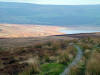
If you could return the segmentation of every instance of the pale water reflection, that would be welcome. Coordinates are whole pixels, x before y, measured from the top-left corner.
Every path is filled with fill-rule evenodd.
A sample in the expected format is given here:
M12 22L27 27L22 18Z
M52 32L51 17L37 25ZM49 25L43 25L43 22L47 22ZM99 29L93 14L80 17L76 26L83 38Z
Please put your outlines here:
M100 32L100 30L69 30L65 29L60 31L66 34L71 34L84 33L89 33Z

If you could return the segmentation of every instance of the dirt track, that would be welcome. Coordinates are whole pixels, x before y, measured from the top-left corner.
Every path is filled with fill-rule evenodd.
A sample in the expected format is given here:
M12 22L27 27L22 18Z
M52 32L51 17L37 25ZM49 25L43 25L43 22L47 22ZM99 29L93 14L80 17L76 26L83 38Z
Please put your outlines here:
M72 62L72 63L68 65L68 66L62 74L59 75L68 75L70 71L71 68L77 64L78 64L78 63L82 57L82 51L79 46L75 45L75 49L76 48L78 52L76 57L75 58Z

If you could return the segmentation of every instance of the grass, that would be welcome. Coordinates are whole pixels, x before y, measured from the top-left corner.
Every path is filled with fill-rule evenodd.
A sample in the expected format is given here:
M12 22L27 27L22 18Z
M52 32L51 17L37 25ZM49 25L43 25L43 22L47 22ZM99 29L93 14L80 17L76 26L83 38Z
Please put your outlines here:
M0 51L3 51L4 50L1 46L0 49Z
M16 62L20 62L20 61L25 63L26 64L27 64L24 69L23 68L20 74L20 70L18 74L19 75L58 75L62 73L68 64L70 64L75 57L77 53L77 49L72 45L75 44L82 48L83 53L83 57L82 58L79 62L80 63L71 68L70 75L98 75L98 74L100 75L100 65L99 67L100 60L99 62L100 56L100 39L98 38L93 39L91 38L83 38L83 39L67 41L61 40L57 41L51 40L53 41L47 41L42 43L38 43L30 46L20 47L17 49L19 50L15 49L16 50L12 53L14 56L10 55L12 54L7 55L15 58L16 57L18 58ZM1 57L5 57L5 54L9 52L3 53L3 51L1 51L1 55L2 53ZM2 69L2 60L3 62L2 58L0 62L0 66ZM6 64L9 65L8 67L12 64ZM93 72L95 74L90 74ZM5 63L4 66L6 66ZM2 48L0 49L1 50L2 50ZM12 66L12 68L11 71L13 68ZM14 62L13 64L15 64ZM74 44L71 44L72 43ZM9 60L10 62L10 59Z
M34 66L30 66L29 68L22 72L17 75L33 75L35 72L35 74L39 74L39 71L35 71Z
M40 75L58 75L63 72L66 66L73 60L76 55L77 51L74 47L74 46L68 44L71 42L67 41L69 42L62 40L57 41L51 40L53 41L49 41L41 43L37 43L33 45L23 47L19 47L13 52L11 53L15 56L9 55L15 58L13 59L17 58L18 63L22 62L20 63L24 64L22 63L28 64L24 67L26 68L21 67L23 68L21 72L20 71L16 73L18 73L18 75L34 75L32 74L37 75L37 74ZM12 64L8 64L9 66ZM14 62L13 64L15 64Z
M64 71L65 67L65 65L64 64L52 63L48 63L50 64L45 64L41 65L41 67L42 71L41 71L40 75L58 75L62 72Z
M100 58L100 48L99 41L100 43L100 38L87 38L85 39L81 39L81 42L78 43L79 46L82 47L83 51L83 57L80 62L81 64L82 65L78 64L76 66L72 67L71 72L70 70L70 75L100 75L100 64L99 66L100 62L99 60Z
M100 53L96 52L94 52L88 62L86 66L87 66L86 71L86 75L92 75L90 74L96 75L100 75ZM92 66L91 67L91 65L92 65Z

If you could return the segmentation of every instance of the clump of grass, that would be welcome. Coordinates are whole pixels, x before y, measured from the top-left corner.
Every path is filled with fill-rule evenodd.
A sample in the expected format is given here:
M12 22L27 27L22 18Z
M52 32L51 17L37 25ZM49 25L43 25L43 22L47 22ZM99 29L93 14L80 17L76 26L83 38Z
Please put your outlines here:
M1 46L0 48L0 52L4 50Z
M39 57L34 57L32 60L32 58L26 61L25 62L29 64L29 67L21 73L17 75L28 75L39 74L40 70L40 64L38 58Z
M1 60L0 61L0 69L4 67Z
M44 58L45 62L50 62L50 59L48 55L45 55Z
M93 54L89 60L87 64L86 71L86 75L100 75L100 53L96 53L98 52L94 53Z
M42 48L43 45L40 43L39 43L35 45L34 48Z
M84 61L81 60L76 66L72 67L69 73L69 75L85 75L85 65Z
M66 64L67 65L68 64L70 60L68 56L64 51L63 53L61 53L58 57L58 58L57 62L62 64Z
M60 50L58 53L59 56L58 57L57 62L63 64L68 65L73 59L76 55L77 51L76 48L73 47L73 46L69 46L64 50Z
M29 68L18 74L19 75L32 75L34 71L34 70L33 66L30 66Z
M47 41L49 42L39 43L34 46L34 48L38 48L43 49L56 51L57 50L61 47L61 42L57 41Z

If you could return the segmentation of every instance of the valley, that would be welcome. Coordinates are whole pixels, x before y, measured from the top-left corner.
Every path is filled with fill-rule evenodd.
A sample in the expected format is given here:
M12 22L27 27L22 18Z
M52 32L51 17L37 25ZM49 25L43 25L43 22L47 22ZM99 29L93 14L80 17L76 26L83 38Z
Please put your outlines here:
M66 0L15 0L0 0L0 75L100 75L100 10L100 1L83 0L70 0L72 1Z

